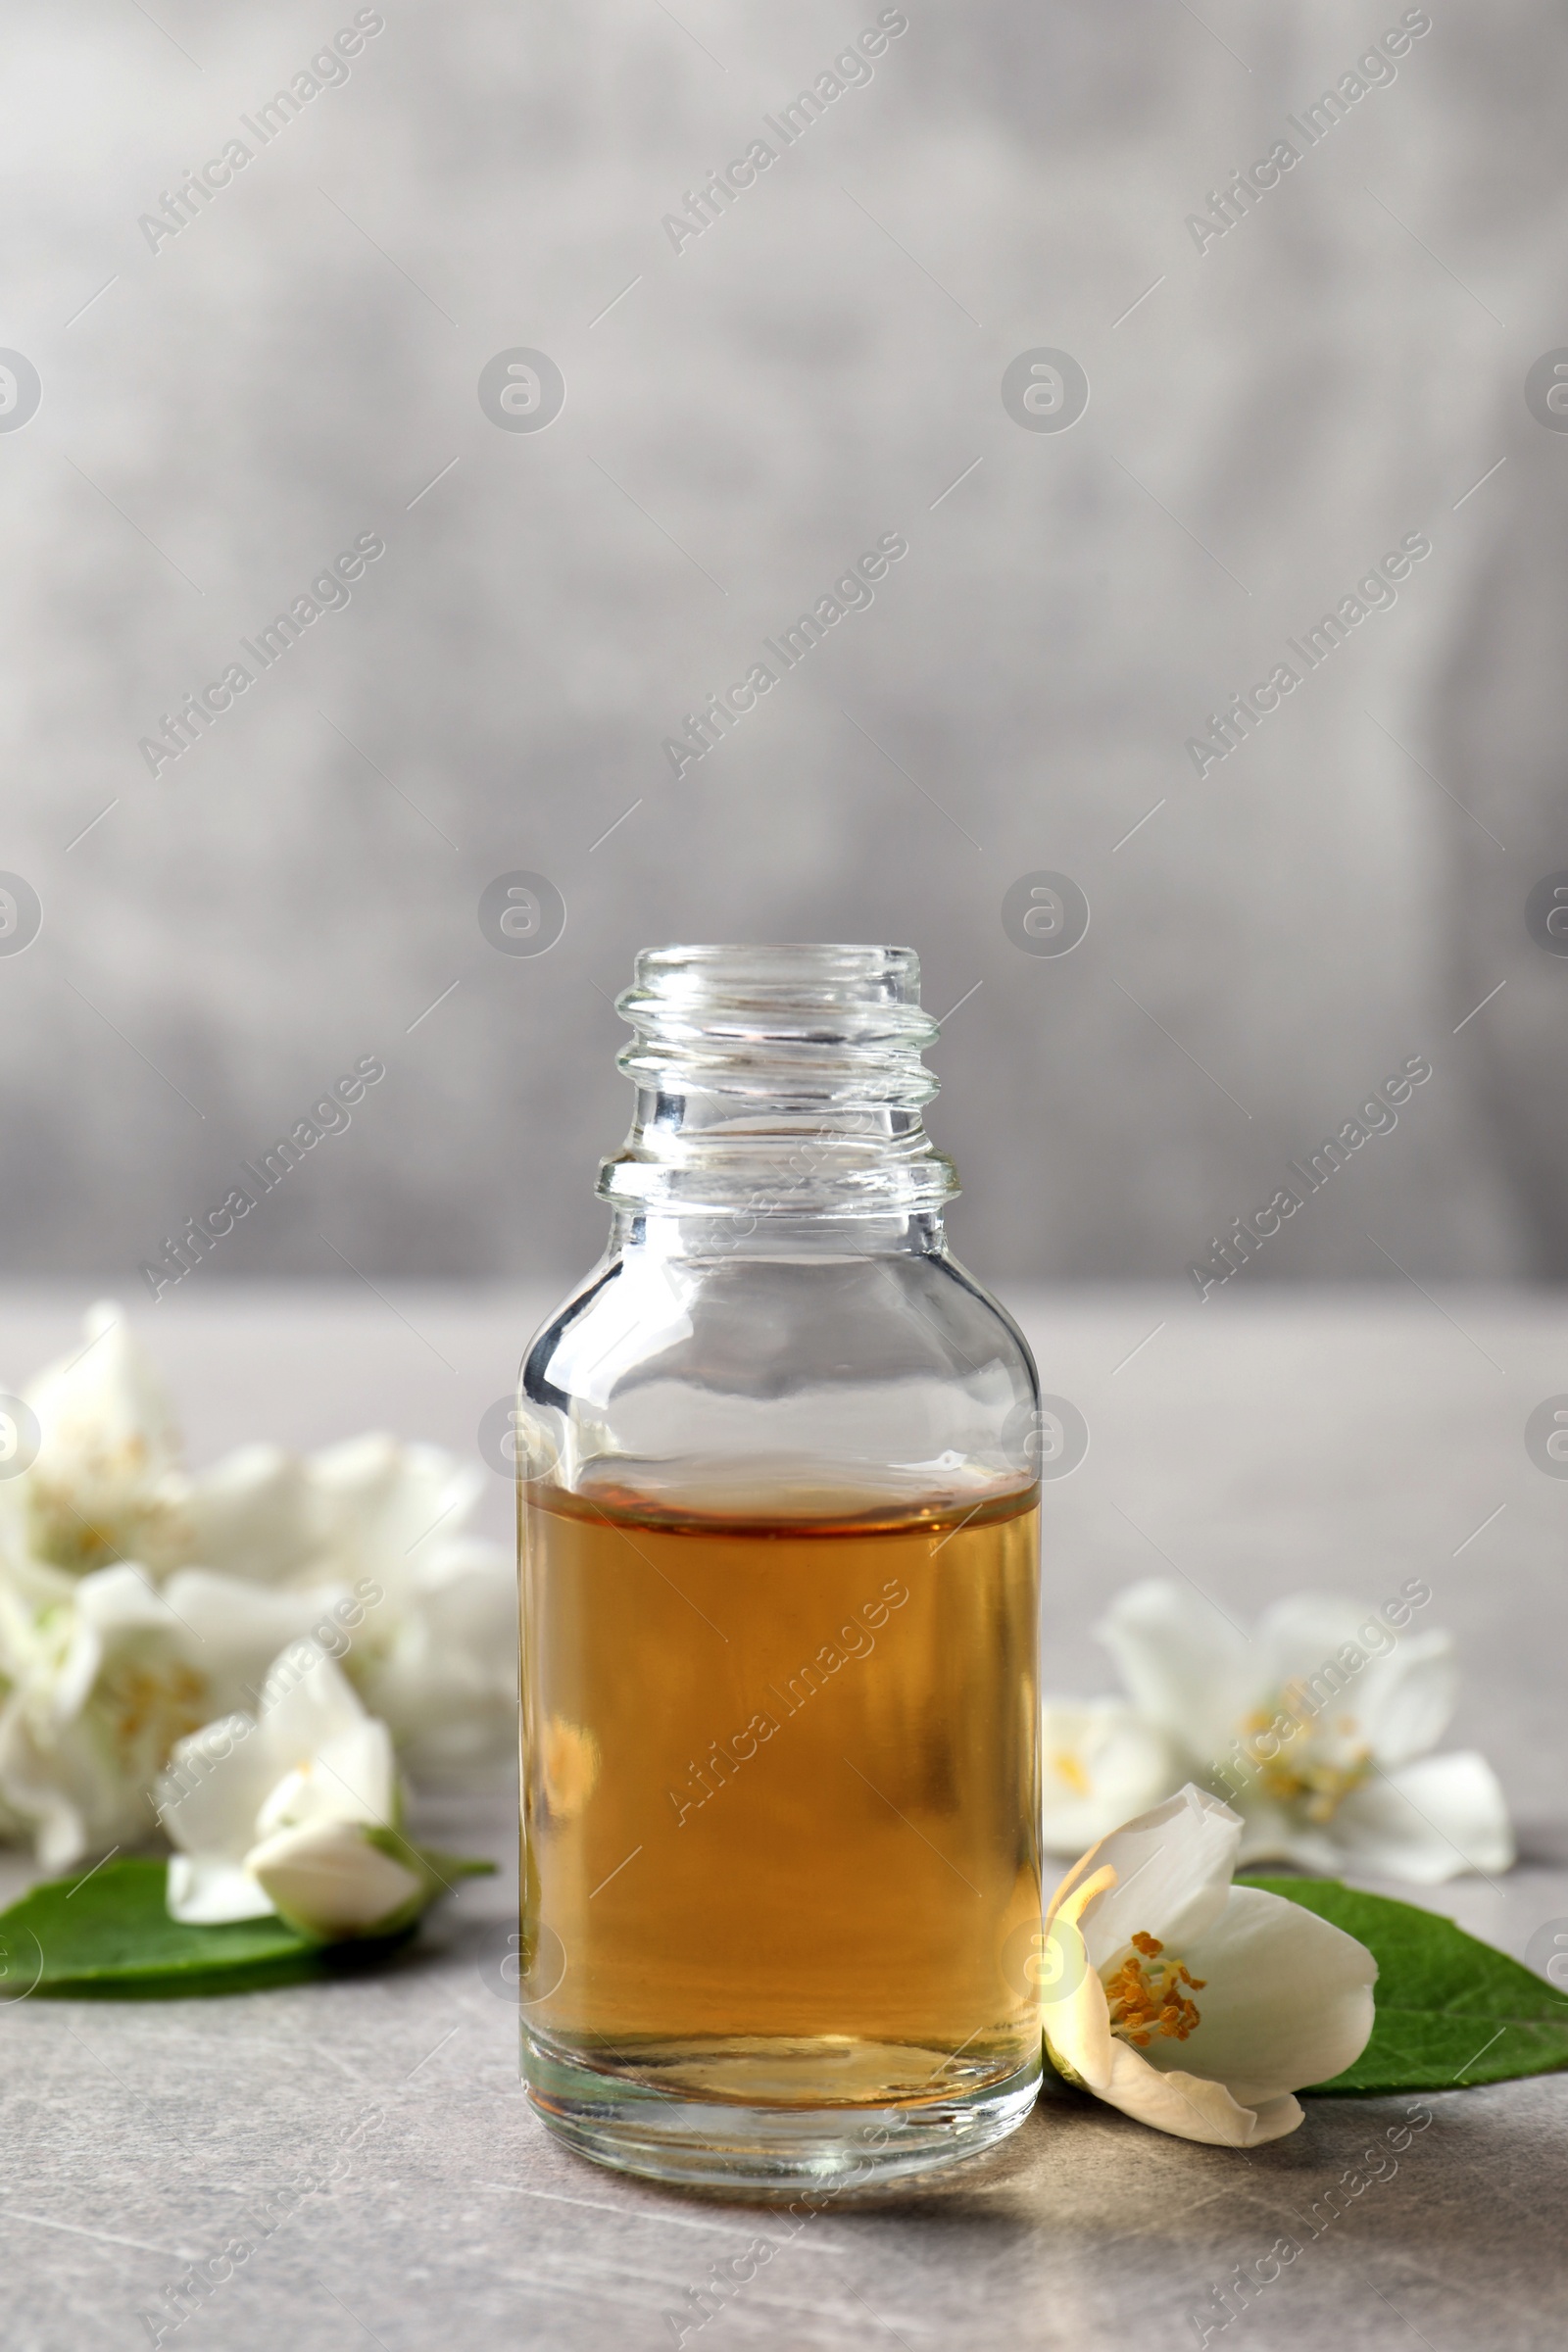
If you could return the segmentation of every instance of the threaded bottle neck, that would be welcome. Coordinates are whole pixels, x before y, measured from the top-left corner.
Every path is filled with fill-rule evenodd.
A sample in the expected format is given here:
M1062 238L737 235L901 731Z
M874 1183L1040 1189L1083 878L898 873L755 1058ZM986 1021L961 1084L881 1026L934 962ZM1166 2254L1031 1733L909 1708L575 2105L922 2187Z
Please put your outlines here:
M934 1211L958 1189L956 1170L925 1134L921 1112L939 1086L920 1056L939 1034L938 1022L919 1006L919 958L906 947L814 945L675 946L640 954L634 983L616 1002L635 1034L617 1061L637 1089L636 1112L626 1144L601 1166L598 1195L619 1208L769 1216L894 1216Z

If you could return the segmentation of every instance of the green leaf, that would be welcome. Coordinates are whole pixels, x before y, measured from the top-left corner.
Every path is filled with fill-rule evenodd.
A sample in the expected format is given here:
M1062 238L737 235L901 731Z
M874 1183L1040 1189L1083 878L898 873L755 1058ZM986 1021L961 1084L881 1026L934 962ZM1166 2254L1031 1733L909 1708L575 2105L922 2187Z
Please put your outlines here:
M1568 2067L1568 2000L1527 1968L1428 1910L1326 1880L1250 1877L1244 1881L1312 1910L1364 1944L1379 1963L1374 2032L1359 2059L1331 2082L1313 2086L1318 2091L1381 2092L1471 2086Z
M413 1924L393 1936L326 1945L309 1938L274 1916L219 1926L188 1926L171 1919L166 1904L167 1862L124 1857L106 1863L90 1873L40 1885L0 1916L0 2001L22 1998L30 1990L47 1997L103 1998L172 1997L222 1993L357 1972L382 1962L414 1934Z

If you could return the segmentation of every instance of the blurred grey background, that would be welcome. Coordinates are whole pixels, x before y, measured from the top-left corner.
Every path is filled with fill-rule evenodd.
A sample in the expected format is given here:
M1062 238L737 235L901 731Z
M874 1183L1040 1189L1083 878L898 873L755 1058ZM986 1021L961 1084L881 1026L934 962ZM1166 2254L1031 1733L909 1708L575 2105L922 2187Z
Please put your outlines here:
M1526 931L1532 886L1568 863L1562 749L1568 438L1526 406L1526 373L1568 338L1560 8L1445 1L1377 82L1354 72L1376 38L1427 13L1294 0L880 7L711 0L220 7L215 0L31 2L8 20L0 144L9 260L0 343L38 370L38 412L0 437L5 649L2 867L37 892L42 930L0 963L3 1268L122 1285L363 1055L387 1074L182 1287L259 1275L566 1278L600 1247L593 1169L629 1115L612 1002L639 946L688 938L892 939L919 949L931 1009L953 1012L931 1124L965 1175L956 1246L988 1277L1174 1277L1413 1054L1434 1077L1248 1268L1253 1279L1568 1275L1563 1012L1568 964ZM887 532L909 553L706 759L674 777L662 743ZM1413 532L1432 552L1241 747L1198 776L1186 741ZM386 551L210 729L153 775L139 747L363 533ZM908 25L699 236L663 224L846 50L901 12ZM1070 874L1092 906L1090 933L1068 956L1022 954L1001 921L1007 889L1042 868ZM547 955L500 955L478 927L480 894L516 868L549 876L568 918ZM1043 347L1076 359L1091 399L1068 431L1023 430L1000 392L1009 363ZM500 430L477 397L486 363L519 347L549 355L566 389L548 430ZM1301 160L1201 252L1187 220L1283 135ZM237 136L251 158L172 233L143 221ZM1348 76L1364 86L1311 147L1286 123ZM309 63L359 18L346 76Z

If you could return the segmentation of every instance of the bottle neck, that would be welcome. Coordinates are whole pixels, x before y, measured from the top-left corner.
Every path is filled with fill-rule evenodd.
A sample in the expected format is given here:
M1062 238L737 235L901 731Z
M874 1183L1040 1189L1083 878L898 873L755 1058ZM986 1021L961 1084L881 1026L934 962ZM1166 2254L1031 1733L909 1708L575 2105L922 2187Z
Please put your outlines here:
M835 1215L821 1209L799 1215L750 1213L733 1210L714 1212L689 1207L671 1211L619 1207L612 1212L607 1253L613 1258L633 1253L648 1259L716 1260L726 1258L805 1260L829 1257L944 1256L949 1247L941 1209L911 1213Z
M639 956L636 982L617 1002L636 1035L618 1061L637 1089L635 1117L623 1149L602 1164L598 1189L627 1235L675 1218L730 1227L730 1248L769 1233L793 1253L803 1230L860 1225L884 1235L940 1233L942 1205L958 1190L956 1169L925 1133L922 1112L938 1086L920 1057L939 1028L918 1004L918 964L911 951L892 947L665 948Z

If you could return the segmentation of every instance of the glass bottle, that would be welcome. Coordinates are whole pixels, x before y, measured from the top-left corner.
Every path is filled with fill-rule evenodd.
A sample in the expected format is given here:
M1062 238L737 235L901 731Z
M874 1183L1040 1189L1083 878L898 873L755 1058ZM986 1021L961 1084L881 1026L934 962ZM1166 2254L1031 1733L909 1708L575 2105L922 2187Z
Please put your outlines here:
M617 1007L636 1034L618 1061L638 1091L631 1135L598 1179L612 1217L606 1255L529 1346L517 1404L522 1672L522 2054L530 2098L551 2129L591 2158L661 2179L760 2187L844 2183L923 2170L987 2146L1021 2123L1037 2092L1042 2035L1032 1964L1039 1928L1037 1380L1018 1329L947 1250L942 1213L957 1180L921 1122L937 1084L920 1059L938 1025L918 1004L918 958L905 947L679 946L643 953Z

